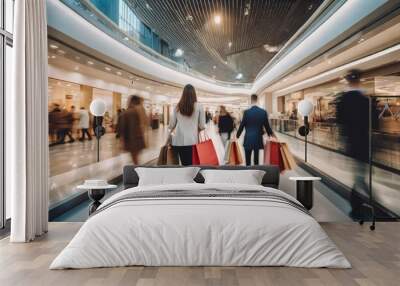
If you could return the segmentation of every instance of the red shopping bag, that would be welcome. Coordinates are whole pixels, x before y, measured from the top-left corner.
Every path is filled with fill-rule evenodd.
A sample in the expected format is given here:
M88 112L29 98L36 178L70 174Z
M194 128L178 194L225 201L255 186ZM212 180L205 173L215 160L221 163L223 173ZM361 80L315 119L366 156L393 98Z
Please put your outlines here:
M197 144L193 146L192 153L192 165L213 165L218 166L219 162L215 148L213 144L212 140L206 137L205 140L201 141Z
M281 172L286 169L285 168L281 152L281 146L280 142L274 141L270 141L265 145L264 150L265 154L264 159L269 159L269 162L264 162L267 164L275 165L279 166Z

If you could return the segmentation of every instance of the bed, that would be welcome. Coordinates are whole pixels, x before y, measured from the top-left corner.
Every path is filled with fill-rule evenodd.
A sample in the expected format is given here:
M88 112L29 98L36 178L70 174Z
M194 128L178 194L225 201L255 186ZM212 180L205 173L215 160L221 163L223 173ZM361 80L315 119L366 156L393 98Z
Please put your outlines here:
M279 184L279 169L274 166L257 166L253 167L235 166L223 166L217 167L199 166L203 170L216 168L220 169L241 170L257 169L265 171L260 185L204 183L204 179L200 173L195 177L195 183L176 184L168 185L138 186L139 178L135 170L136 166L125 166L123 173L124 190L107 199L99 208L84 224L72 240L50 265L50 269L110 267L141 265L148 266L272 266L350 268L350 263L304 207L292 197L277 189Z

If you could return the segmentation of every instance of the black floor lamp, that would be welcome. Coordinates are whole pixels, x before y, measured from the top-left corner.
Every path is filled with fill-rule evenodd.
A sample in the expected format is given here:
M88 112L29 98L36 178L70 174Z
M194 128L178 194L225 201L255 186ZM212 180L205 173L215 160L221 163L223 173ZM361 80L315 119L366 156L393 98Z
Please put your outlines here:
M313 109L313 105L309 100L303 99L305 100L300 101L298 105L298 110L300 114L304 117L304 125L300 127L298 131L300 135L305 137L305 154L304 159L305 157L305 162L307 162L307 136L309 133L310 129L308 120L308 116L312 113Z
M105 113L106 109L106 105L104 101L99 99L96 99L91 102L90 107L90 111L91 113L94 117L94 130L97 141L97 162L101 161L100 160L100 139L105 133L105 129L102 125L103 117Z

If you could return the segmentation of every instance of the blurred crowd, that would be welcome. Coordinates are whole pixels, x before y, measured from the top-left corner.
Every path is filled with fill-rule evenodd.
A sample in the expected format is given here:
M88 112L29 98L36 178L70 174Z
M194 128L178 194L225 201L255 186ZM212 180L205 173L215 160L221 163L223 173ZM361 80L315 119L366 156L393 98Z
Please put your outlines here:
M49 111L49 140L50 146L67 143L72 143L76 140L82 141L91 140L94 135L94 126L95 122L94 118L85 107L81 107L78 111L74 105L69 108L62 108L58 103L53 103ZM107 132L116 132L119 116L124 110L118 108L117 113L113 118L107 111L102 119L102 123L105 127Z

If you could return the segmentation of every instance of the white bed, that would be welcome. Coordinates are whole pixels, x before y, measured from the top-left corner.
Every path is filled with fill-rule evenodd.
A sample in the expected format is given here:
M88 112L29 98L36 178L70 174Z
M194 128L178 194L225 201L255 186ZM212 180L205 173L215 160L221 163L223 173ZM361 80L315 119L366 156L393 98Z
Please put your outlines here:
M192 184L135 187L123 191L106 200L100 207L97 213L88 219L73 239L51 264L50 269L108 267L135 265L156 266L277 266L351 268L350 264L316 221L311 216L294 205L278 200L231 195L226 197L211 196L193 197L189 196L175 197L121 199L146 191L161 192L178 190L182 192L242 192L263 191L267 196L284 198L298 204L296 200L279 190L262 186L229 184Z

